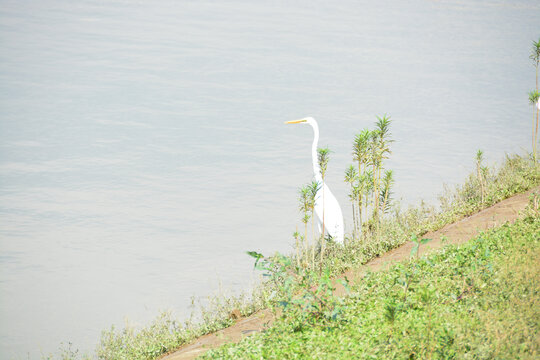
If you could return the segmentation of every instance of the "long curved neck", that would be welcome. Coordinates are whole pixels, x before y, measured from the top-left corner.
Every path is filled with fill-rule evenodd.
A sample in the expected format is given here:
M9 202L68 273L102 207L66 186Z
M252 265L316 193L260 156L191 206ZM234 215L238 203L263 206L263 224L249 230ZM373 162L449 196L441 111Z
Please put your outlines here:
M309 124L312 126L314 133L314 137L312 145L312 154L313 170L315 175L315 179L320 182L322 182L322 177L320 168L318 162L318 156L317 149L319 137L319 131L317 123L315 123L317 122Z

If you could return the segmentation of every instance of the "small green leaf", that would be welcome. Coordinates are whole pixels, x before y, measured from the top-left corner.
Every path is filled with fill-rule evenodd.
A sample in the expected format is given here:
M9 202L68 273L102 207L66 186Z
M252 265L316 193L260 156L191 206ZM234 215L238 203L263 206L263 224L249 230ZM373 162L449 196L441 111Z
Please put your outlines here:
M265 257L262 254L255 251L247 251L246 254L256 259L255 261L254 268L255 268L259 270L263 270L265 269L260 269L257 265L260 260L261 259Z
M416 255L416 254L418 251L419 247L419 243L415 242L415 244L411 250L410 256L412 257L412 256Z

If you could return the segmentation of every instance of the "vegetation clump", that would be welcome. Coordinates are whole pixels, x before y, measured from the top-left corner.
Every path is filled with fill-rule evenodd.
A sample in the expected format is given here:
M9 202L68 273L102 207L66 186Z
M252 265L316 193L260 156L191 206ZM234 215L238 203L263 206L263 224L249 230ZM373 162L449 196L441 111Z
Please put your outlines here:
M391 189L393 182L393 171L384 169L383 162L391 153L389 145L393 142L390 132L391 118L386 115L381 117L377 116L374 130L364 129L354 137L352 156L358 167L351 165L345 170L345 182L349 183L351 188L349 196L352 204L353 220L353 230L351 234L353 239L359 238L361 232L369 229L380 220L381 213L385 213L390 209Z
M334 295L335 287L331 273L328 268L321 272L307 268L295 266L290 257L279 254L265 258L262 254L255 252L248 252L248 254L256 259L255 264L256 269L263 271L263 275L269 277L269 282L274 289L274 297L273 308L281 311L281 315L291 320L295 325L295 331L300 331L306 326L312 326L315 322L326 321L335 321L343 311L343 299ZM348 290L348 280L337 279L344 286Z
M170 312L164 312L149 325L143 328L137 328L128 324L122 329L117 329L113 326L108 330L102 332L101 341L96 351L97 358L105 360L150 360L179 347L200 336L220 330L233 324L235 319L230 314L237 311L243 316L251 314L258 310L271 306L271 289L267 287L256 287L251 294L246 293L236 296L227 296L223 294L208 298L208 303L204 304L193 301L193 306L198 305L199 311L197 316L193 312L191 318L183 323L176 320Z

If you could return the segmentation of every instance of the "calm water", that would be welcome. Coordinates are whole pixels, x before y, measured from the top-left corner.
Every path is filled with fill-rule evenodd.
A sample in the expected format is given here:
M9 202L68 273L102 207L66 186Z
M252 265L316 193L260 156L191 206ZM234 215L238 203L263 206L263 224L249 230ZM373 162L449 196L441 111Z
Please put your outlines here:
M389 113L393 118L394 155L388 165L395 170L397 197L410 204L422 198L433 202L444 184L458 183L472 167L475 150L484 149L490 163L500 161L506 152L519 152L529 147L531 113L526 94L534 85L534 69L528 58L531 41L540 35L540 4L536 1L423 1L341 2L337 5L321 1L252 2L104 1L0 1L0 357L36 359L70 341L83 351L94 349L101 330L128 320L144 325L162 309L173 309L179 317L189 314L190 296L207 296L220 286L234 292L247 286L252 279L252 263L243 251L290 251L297 217L296 188L311 179L310 145L312 134L309 127L285 126L283 121L311 115L320 121L321 143L334 150L327 180L348 217L347 191L341 177L350 160L350 143L355 132L373 123L376 114Z

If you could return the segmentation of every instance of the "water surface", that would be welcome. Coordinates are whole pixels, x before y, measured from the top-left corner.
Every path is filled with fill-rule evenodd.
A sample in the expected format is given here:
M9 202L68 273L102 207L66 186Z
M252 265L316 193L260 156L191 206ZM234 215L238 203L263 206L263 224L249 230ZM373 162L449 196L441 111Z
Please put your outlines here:
M61 342L71 342L85 352L94 349L101 330L128 320L144 325L162 309L174 309L179 317L189 314L190 296L207 296L219 287L235 291L246 287L252 279L252 263L244 251L290 251L297 219L296 188L311 179L310 147L312 134L309 127L283 125L284 121L310 115L318 119L321 130L321 144L333 150L327 181L349 217L343 172L350 162L351 141L355 133L373 123L377 114L392 115L393 155L387 166L395 170L396 197L413 204L422 198L434 202L444 183L458 184L472 168L475 151L483 148L490 163L500 161L506 152L520 152L530 147L531 110L527 102L527 92L534 87L534 69L528 57L532 39L539 38L540 6L537 1L463 1L301 2L293 1L268 3L244 1L213 2L143 1L3 1L0 10L0 320L0 353L3 358L39 358L40 353L55 352Z

